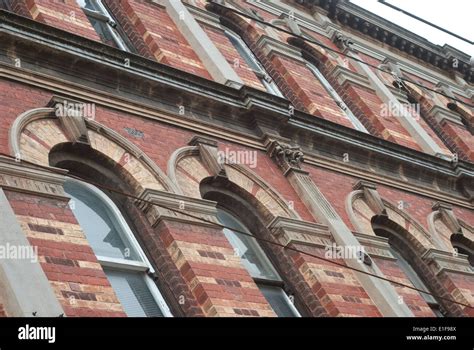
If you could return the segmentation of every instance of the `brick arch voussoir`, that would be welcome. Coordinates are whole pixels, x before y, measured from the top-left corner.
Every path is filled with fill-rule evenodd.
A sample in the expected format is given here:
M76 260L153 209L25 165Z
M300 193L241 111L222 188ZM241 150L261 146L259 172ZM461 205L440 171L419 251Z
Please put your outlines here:
M430 266L429 261L423 260L423 255L426 251L425 247L412 235L404 228L384 215L376 215L371 220L378 228L382 228L388 233L389 243L404 255L404 256L411 264L420 275L424 277L424 281L429 285L433 293L443 298L451 299L452 297L449 292L451 283L446 277L438 277ZM457 304L451 303L447 300L439 299L440 303L450 316L463 316L463 309Z
M256 206L266 213L266 218L271 221L278 216L290 218L300 219L299 213L289 207L281 194L263 179L250 169L242 165L234 164L226 165L227 172L233 174L229 176L232 180L226 180L235 192L246 198ZM201 197L200 185L203 181L214 176L207 170L205 165L200 158L200 153L198 147L194 146L188 146L177 150L173 153L168 162L168 175L170 179L178 188L178 193L186 195L198 194L199 198ZM177 170L186 158L193 158L195 162L199 162L199 166L207 171L196 171L192 174L181 175ZM188 192L179 185L184 182L188 185L191 181L194 189ZM196 167L191 166L187 169L196 169Z
M90 140L89 147L113 161L115 166L126 171L128 176L138 184L135 195L141 195L141 192L147 188L175 192L176 188L156 164L137 146L110 128L91 119L84 118ZM9 131L10 153L14 156L44 166L50 166L49 159L50 152L58 145L65 143L74 143L54 112L54 108L36 108L25 112L18 116ZM37 128L32 126L38 124Z

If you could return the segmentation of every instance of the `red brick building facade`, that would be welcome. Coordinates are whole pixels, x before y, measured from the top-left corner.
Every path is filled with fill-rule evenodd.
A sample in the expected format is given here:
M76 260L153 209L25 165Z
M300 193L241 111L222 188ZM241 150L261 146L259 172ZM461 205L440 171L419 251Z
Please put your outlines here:
M7 256L0 260L0 316L375 316L474 316L474 110L474 75L469 56L449 46L439 47L344 0L301 1L107 0L3 0L0 13L0 245ZM17 253L22 248L31 248L37 259L22 259Z

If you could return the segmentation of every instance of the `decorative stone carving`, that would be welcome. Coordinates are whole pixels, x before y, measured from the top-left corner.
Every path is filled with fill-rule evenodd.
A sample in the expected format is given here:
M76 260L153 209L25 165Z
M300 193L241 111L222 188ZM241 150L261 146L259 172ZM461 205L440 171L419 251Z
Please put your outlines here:
M273 158L283 171L286 174L290 169L297 170L301 171L301 164L304 160L304 155L299 146L291 146L287 144L281 143L280 141L274 140L269 144L268 148L268 152L271 158Z
M468 260L458 257L453 254L449 252L444 251L435 249L430 249L423 255L423 259L426 260L429 264L433 264L436 268L436 276L444 272L452 272L466 274L474 277L474 271L469 264Z
M365 234L356 232L354 234L358 240L363 246L365 251L369 256L383 259L388 260L396 260L390 251L390 247L388 243L388 238L372 235Z
M295 219L286 218L279 216L274 219L268 226L268 228L277 238L281 244L285 245L285 246L293 243L325 248L334 243L331 235L327 226Z
M353 41L349 38L343 35L341 32L335 31L333 37L333 42L342 50L348 50L352 49Z
M383 62L382 63L382 67L386 68L389 71L395 76L398 78L404 77L403 76L403 74L400 69L397 63L393 59L389 58L385 58Z

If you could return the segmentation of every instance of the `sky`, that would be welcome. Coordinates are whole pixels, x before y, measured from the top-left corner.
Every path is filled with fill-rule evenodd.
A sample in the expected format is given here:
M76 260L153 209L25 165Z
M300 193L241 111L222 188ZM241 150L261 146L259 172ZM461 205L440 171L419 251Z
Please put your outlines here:
M385 0L388 2L404 10L435 24L448 30L471 41L474 40L474 0ZM474 46L428 25L416 20L374 0L350 0L351 2L372 12L396 24L421 36L435 44L443 46L445 44L450 45L473 57L474 55Z

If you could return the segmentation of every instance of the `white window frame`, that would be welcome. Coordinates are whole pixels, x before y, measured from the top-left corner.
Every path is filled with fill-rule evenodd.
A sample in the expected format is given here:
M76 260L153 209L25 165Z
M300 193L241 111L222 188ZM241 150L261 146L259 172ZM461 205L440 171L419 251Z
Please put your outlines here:
M125 237L121 237L127 241L123 243L129 243L131 247L138 256L141 261L107 257L96 255L97 258L101 266L117 270L139 272L143 272L145 277L145 282L149 288L150 292L154 298L161 311L165 317L173 317L173 316L161 293L155 283L148 274L148 272L152 274L156 272L143 251L140 245L120 211L114 202L104 193L96 187L84 182L79 181L75 179L68 178L66 181L73 183L75 186L82 187L87 191L92 193L99 197L102 202L112 213L117 220L117 223L120 227L122 232L125 233Z
M100 8L100 12L86 8L81 6L81 0L77 0L77 2L86 15L91 17L106 24L108 31L112 37L114 41L119 48L124 51L131 52L130 48L128 46L125 41L120 35L115 28L117 25L115 21L101 0L91 0Z
M247 58L251 60L259 69L259 71L255 71L252 67L249 67L255 74L259 79L269 93L284 98L283 94L281 92L276 84L267 72L263 66L240 36L229 29L225 29L226 35L230 36L236 40L239 44L243 51L247 54ZM242 58L246 61L245 57Z
M359 120L352 112L329 82L316 66L308 62L307 61L306 66L311 70L314 75L319 81L335 101L338 106L349 119L354 127L361 132L368 133L367 129L363 125Z
M276 279L271 279L259 277L254 277L251 272L246 269L254 281L257 286L261 285L265 285L269 287L276 287L280 288L288 305L295 315L294 317L301 317L301 315L290 298L281 285L283 281L280 275L276 270L274 266L268 257L263 250L263 249L253 235L242 222L239 218L224 208L220 207L219 206L219 210L226 212L230 216L239 222L246 232L252 235L252 237L255 241L255 248L254 252L259 255L262 261L266 263L272 272L276 277ZM234 235L239 235L239 233L232 230L228 229ZM235 245L230 242L233 241L233 236L229 241L234 249ZM238 256L241 258L241 255Z

